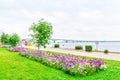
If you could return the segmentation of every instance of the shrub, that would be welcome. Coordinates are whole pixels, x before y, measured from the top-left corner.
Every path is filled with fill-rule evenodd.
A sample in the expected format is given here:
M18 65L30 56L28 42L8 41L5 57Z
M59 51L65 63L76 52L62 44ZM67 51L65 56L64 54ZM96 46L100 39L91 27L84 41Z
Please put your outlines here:
M90 52L92 51L92 46L90 45L86 45L85 47L85 51Z
M60 47L59 44L55 44L54 47L55 48L59 48Z
M79 46L75 46L75 50L83 50L83 48L80 44Z
M108 50L104 50L104 53L107 54L108 54L109 51Z
M78 56L71 55L73 56L67 55L63 56L58 54L55 54L45 53L41 51L33 50L35 51L29 51L28 49L24 48L19 48L19 46L17 50L17 46L15 50L11 50L10 48L10 50L15 52L16 50L21 51L18 53L22 56L29 58L33 60L38 61L43 64L47 66L49 66L63 71L71 75L79 75L84 76L93 74L95 72L99 72L97 71L104 70L106 67L106 65L102 60L98 59L88 60L84 57L78 58Z

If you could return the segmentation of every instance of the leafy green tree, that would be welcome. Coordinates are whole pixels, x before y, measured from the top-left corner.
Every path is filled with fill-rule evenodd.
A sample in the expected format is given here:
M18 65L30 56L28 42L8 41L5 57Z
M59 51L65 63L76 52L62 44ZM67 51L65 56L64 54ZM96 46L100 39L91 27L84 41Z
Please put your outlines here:
M9 38L10 36L7 34L6 34L3 32L1 36L1 40L2 44L8 44Z
M34 38L33 39L37 40L35 41L39 51L40 46L46 47L46 44L48 44L50 39L51 39L52 29L52 25L46 21L45 22L42 18L37 24L33 23L29 29L29 30L33 32L34 33L30 35Z
M20 42L20 38L16 33L14 34L11 36L10 36L9 40L9 44L12 46L18 46L16 45Z

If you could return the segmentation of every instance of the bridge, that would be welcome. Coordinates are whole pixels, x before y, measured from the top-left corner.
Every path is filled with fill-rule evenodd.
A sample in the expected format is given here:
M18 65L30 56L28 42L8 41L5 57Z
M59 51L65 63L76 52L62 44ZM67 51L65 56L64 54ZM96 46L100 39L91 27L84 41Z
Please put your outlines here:
M94 43L105 42L120 42L120 41L115 40L117 41L109 41L105 40L107 41L103 40L98 40L100 41L96 40L74 40L62 39L52 39L50 40L54 43L59 42L69 43L67 42L94 42L92 43L96 42Z
M104 41L99 41L95 40L97 41L93 40L74 40L62 39L52 39L50 40L54 43L71 43L69 42L74 43L74 42L85 43L83 42L90 43L88 42L92 43L90 42L95 43L96 47L95 50L98 50L98 47L99 43L108 42L120 42L120 41L108 41L102 40Z

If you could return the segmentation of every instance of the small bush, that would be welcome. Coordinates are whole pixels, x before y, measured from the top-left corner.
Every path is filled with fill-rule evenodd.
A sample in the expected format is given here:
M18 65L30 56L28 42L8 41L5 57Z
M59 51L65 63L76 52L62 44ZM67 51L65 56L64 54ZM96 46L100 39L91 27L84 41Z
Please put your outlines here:
M107 54L108 54L109 51L108 50L104 50L104 53Z
M83 47L79 45L80 46L75 46L75 50L83 50Z
M92 51L92 45L86 45L85 47L85 51L90 52Z
M59 48L60 47L59 44L55 44L54 47L55 48Z

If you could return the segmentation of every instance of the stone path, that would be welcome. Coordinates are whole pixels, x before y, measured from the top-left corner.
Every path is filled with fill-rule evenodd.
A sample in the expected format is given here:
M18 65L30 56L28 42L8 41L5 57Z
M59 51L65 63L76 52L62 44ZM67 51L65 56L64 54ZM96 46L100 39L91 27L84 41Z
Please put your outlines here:
M120 54L115 54L111 53L105 54L101 52L87 52L83 51L71 50L64 49L54 48L48 48L44 49L41 50L44 50L58 52L60 52L68 54L72 54L77 55L86 56L98 58L102 58L112 60L116 60L120 61Z

